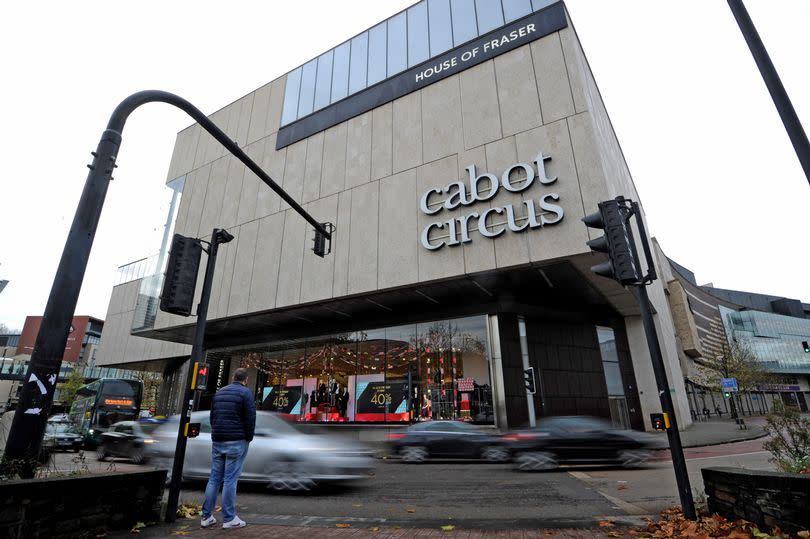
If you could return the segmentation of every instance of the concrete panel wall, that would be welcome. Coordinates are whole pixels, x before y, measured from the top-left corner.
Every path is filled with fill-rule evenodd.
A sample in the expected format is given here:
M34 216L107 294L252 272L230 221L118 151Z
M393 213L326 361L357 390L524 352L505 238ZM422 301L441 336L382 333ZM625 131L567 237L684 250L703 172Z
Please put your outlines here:
M141 279L115 286L111 295L106 318L96 356L96 366L102 366L179 356L190 355L191 346L165 342L130 335L138 293L141 283Z

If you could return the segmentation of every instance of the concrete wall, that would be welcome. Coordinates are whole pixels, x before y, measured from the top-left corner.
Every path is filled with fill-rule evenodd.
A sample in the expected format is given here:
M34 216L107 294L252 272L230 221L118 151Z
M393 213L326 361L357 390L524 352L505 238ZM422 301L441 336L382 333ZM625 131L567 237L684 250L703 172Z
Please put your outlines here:
M195 125L179 133L168 179L186 174L186 182L177 220L177 233L205 238L214 226L227 227L237 238L222 248L214 282L214 295L208 316L213 319L418 283L456 275L526 264L586 252L587 231L578 220L610 192L583 83L581 52L569 27L276 151L275 147L285 79L278 79L211 115L258 163L317 219L337 224L333 255L321 260L310 251L313 230L262 183ZM469 212L540 197L551 192L558 193L566 216L560 223L521 234L506 233L493 241L471 231L472 243L430 252L419 245L419 234L428 223ZM446 209L430 217L419 211L419 198L426 190L469 178L466 166L475 165L478 173L490 172L500 176L506 167L517 162L531 162L539 151L551 156L546 173L559 179L549 187L537 183L523 193L500 192L494 199L451 212ZM156 329L193 321L159 313Z
M191 350L189 345L180 344L134 336L130 334L141 279L119 285L114 287L108 307L106 318L96 356L95 366L102 366L189 355Z

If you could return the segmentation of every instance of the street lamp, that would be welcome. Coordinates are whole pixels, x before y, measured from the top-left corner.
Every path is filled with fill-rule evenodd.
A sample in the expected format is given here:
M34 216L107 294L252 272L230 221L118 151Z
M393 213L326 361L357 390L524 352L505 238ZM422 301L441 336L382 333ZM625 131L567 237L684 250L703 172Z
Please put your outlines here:
M24 478L33 478L48 416L51 408L58 375L69 331L103 205L122 140L122 132L129 115L141 105L152 102L163 102L182 109L272 189L322 235L331 242L333 229L317 221L308 213L277 184L232 140L197 108L185 99L167 92L156 90L148 90L133 94L122 101L113 112L97 146L84 187L62 254L25 376L17 410L10 429L2 463L2 472L17 473Z

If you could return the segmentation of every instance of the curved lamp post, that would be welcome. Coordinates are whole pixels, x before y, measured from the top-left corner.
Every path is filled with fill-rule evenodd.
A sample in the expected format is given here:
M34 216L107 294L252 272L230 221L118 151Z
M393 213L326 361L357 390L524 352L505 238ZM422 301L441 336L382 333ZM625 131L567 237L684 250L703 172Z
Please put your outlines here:
M3 473L17 473L24 478L33 477L50 409L70 327L106 194L122 139L122 132L127 118L138 107L149 102L164 102L184 111L243 163L327 239L331 240L331 231L312 217L276 183L233 141L198 109L180 96L157 90L148 90L133 94L122 101L113 112L96 149L87 179L68 236L52 287L25 377L17 409L9 434L2 464Z

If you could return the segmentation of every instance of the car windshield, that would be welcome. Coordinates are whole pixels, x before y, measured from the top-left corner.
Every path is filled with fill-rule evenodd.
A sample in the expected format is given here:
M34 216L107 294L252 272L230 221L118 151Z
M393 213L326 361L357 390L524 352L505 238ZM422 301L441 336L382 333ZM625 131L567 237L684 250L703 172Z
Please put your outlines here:
M70 433L75 433L76 431L75 427L69 423L49 423L47 427L47 431L49 434Z

